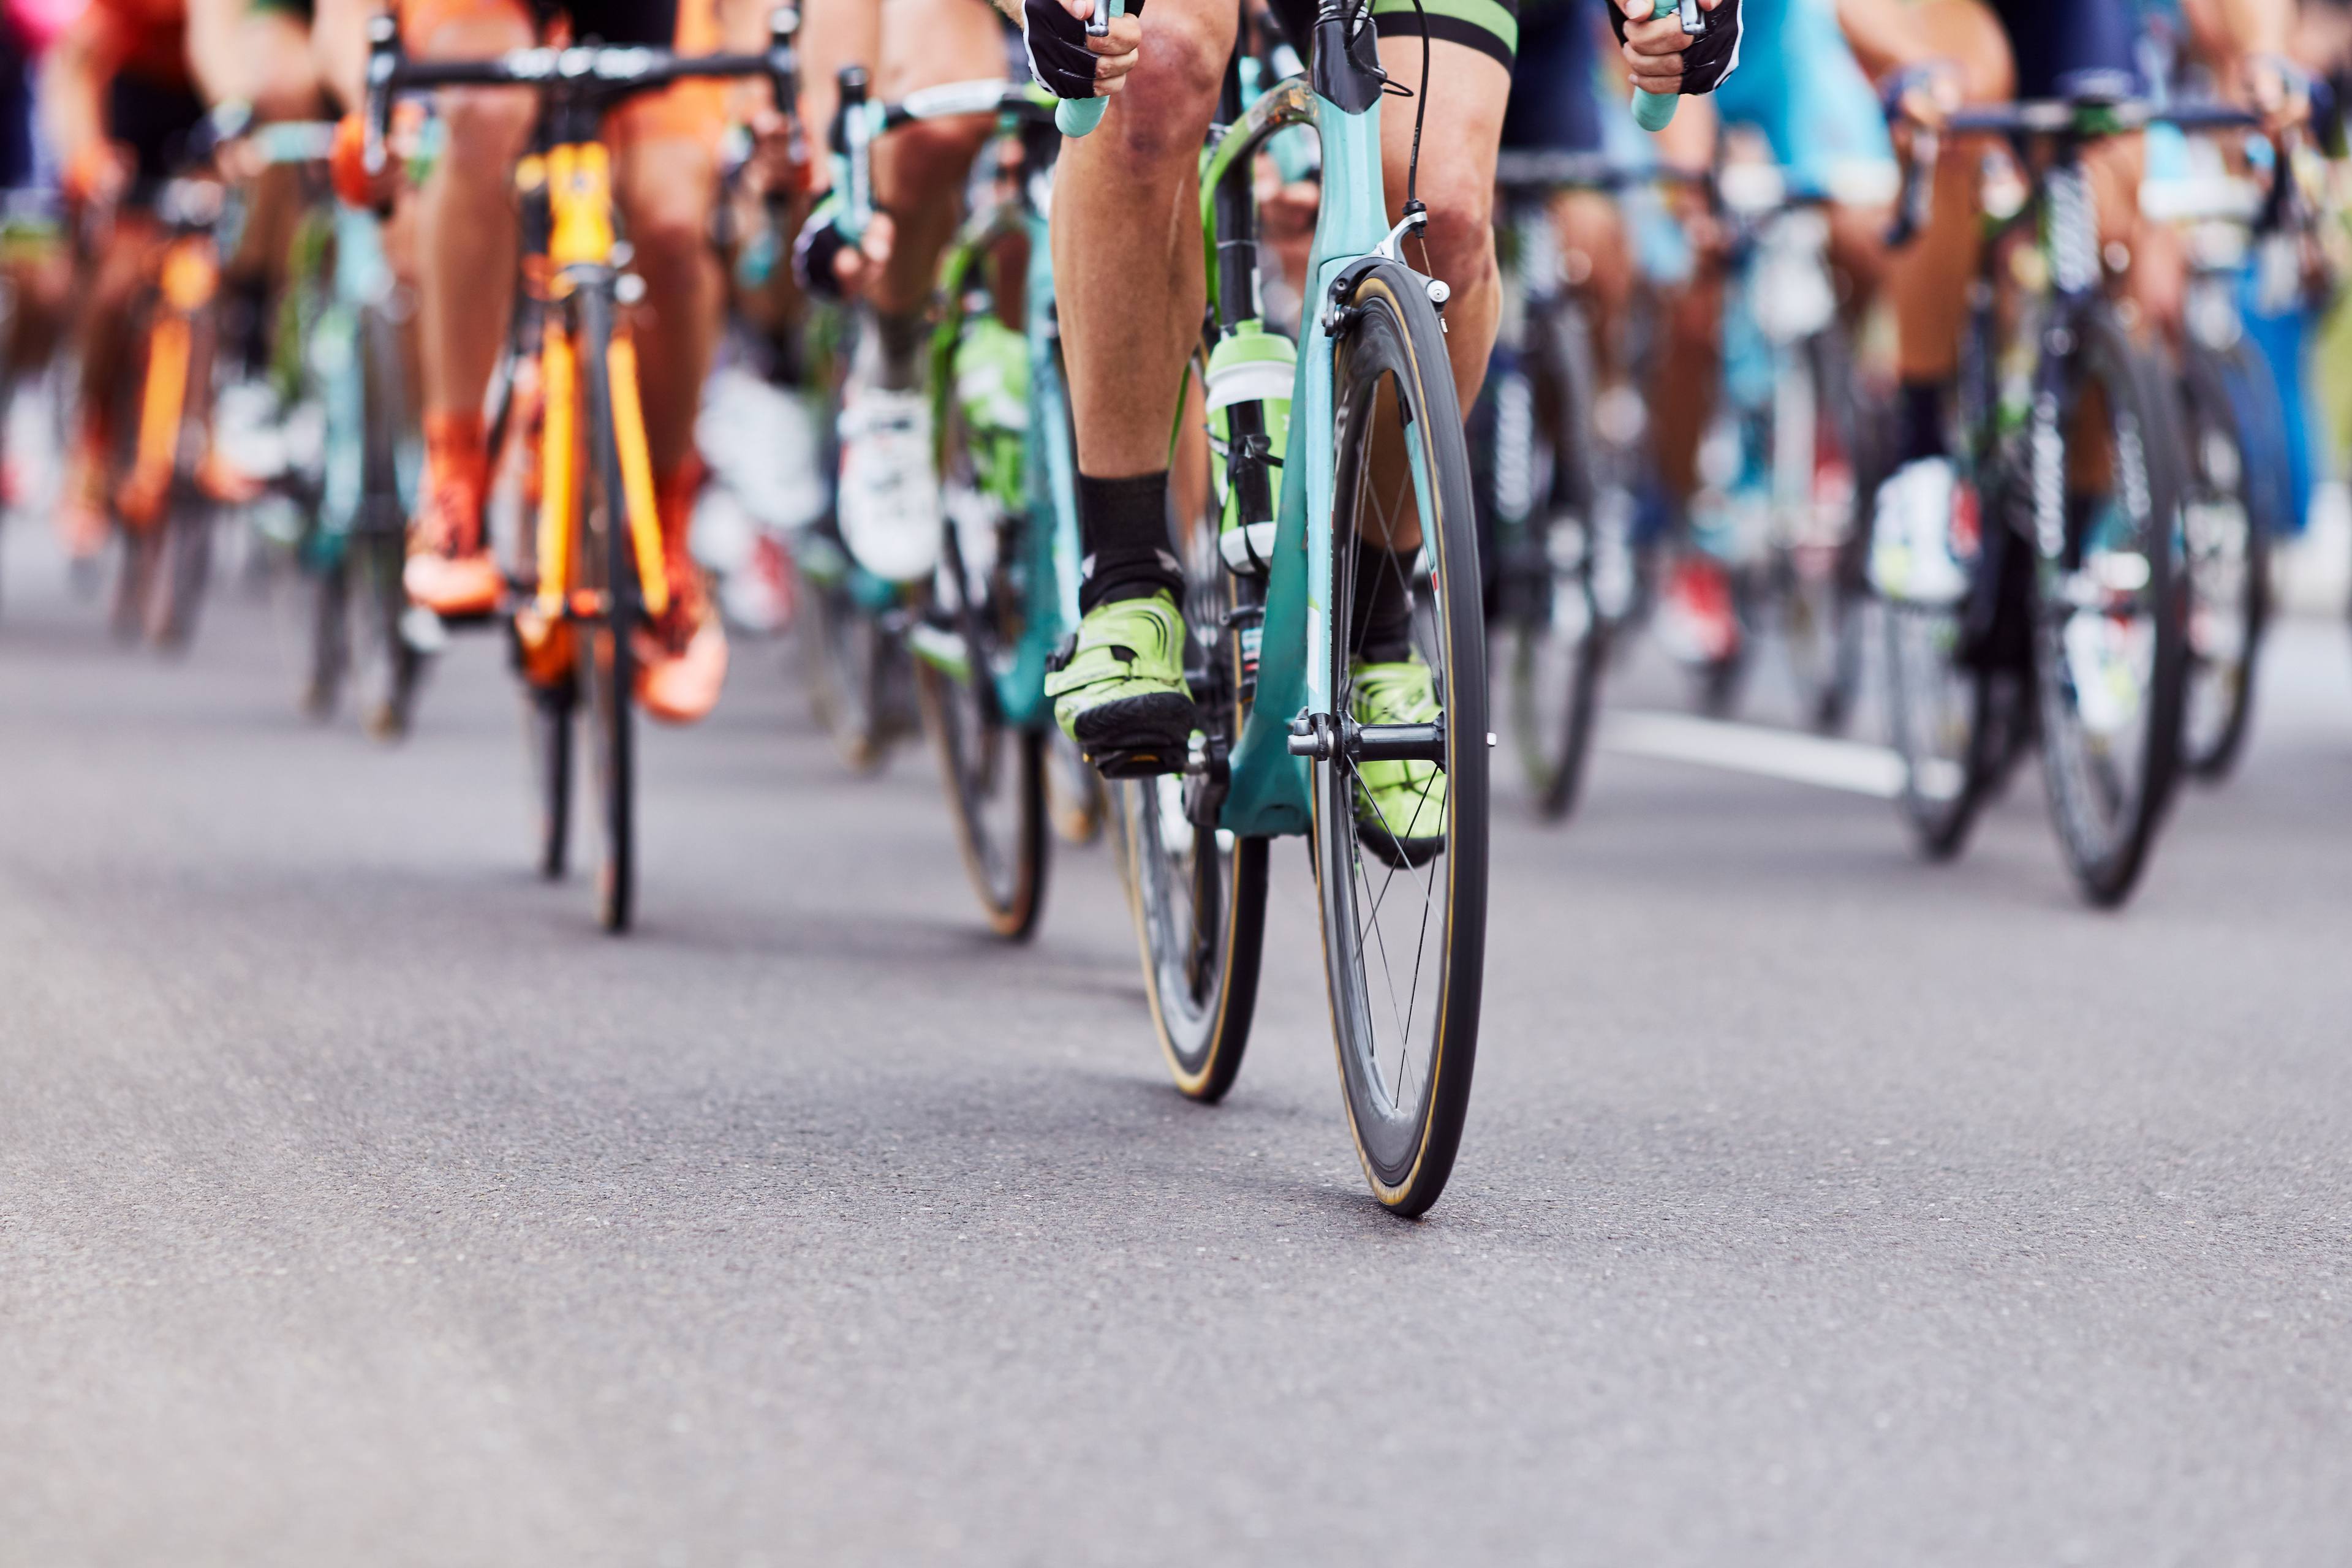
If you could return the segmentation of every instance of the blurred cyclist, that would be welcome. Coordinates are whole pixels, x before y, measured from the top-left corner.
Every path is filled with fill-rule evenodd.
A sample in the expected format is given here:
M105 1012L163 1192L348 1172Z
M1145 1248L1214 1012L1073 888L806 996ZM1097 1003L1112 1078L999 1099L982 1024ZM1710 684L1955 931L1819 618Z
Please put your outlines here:
M69 554L86 559L101 550L107 539L107 462L114 436L111 406L133 370L129 312L137 290L155 265L163 233L144 203L174 172L205 111L189 65L185 0L94 0L60 35L43 65L43 110L61 162L65 193L84 233L104 232L80 260L83 306L80 389L58 521ZM133 473L112 499L132 518L151 517L163 502L169 474ZM199 482L219 499L238 499L250 495L250 484L209 454L199 469Z
M922 350L929 336L927 315L939 259L954 235L964 182L994 122L991 114L919 121L893 131L874 147L875 219L854 243L840 226L840 203L821 203L796 245L796 267L805 287L821 295L856 295L872 307L872 329L859 344L845 391L837 516L845 545L866 570L887 580L912 581L929 575L940 549L941 514L933 461L930 410L923 391ZM1007 59L1005 23L984 0L838 0L810 41L803 119L819 136L832 124L837 69L852 63L869 68L877 98L896 101L922 88L1003 74Z
M1896 314L1899 397L1898 468L1881 491L1875 541L1872 570L1881 590L1924 600L1958 598L1967 583L1949 540L1955 477L1946 452L1947 405L1978 248L1977 144L1946 146L1935 173L1931 214L1924 233L1894 261L1889 282ZM2137 22L2131 0L1841 0L1841 19L1864 68L1894 83L1910 117L1930 124L1961 105L2054 97L2088 86L2126 94L2145 90L2136 56ZM2292 113L2287 76L2274 65L2290 45L2295 0L2189 0L2189 10L2210 15L2218 79L2231 95L2274 118ZM2169 254L2162 237L2145 231L2138 214L2141 138L2105 138L2085 151L2104 242L2146 262ZM2178 315L2178 269L2142 265L2133 279L2145 313L2162 326Z
M702 472L692 444L697 406L721 324L722 282L708 235L718 187L718 150L728 115L726 89L714 82L687 82L627 101L609 118L606 133L615 151L615 193L647 299L637 329L643 401L673 595L669 612L642 642L637 698L650 715L677 723L699 719L715 705L728 668L725 636L704 578L688 548L688 526ZM468 89L442 94L447 143L416 202L426 462L424 502L413 526L407 586L415 601L447 617L484 616L499 604L505 584L483 526L489 470L482 405L504 340L518 242L511 174L534 126L536 100L527 89ZM540 44L549 25L562 25L573 40L714 52L724 41L717 0L580 0L541 5L530 0L405 0L398 11L405 48L421 58L481 58ZM526 669L568 669L565 627L524 626ZM339 39L352 32L345 17L327 24Z

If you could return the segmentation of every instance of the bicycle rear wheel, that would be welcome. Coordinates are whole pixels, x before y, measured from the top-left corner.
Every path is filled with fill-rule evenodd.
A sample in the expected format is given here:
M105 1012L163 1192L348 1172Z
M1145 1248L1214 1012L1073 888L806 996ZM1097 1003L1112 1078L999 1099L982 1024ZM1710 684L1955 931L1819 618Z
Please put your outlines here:
M2180 568L2187 582L2189 669L2183 715L2183 766L2193 777L2218 782L2233 768L2249 729L2255 673L2270 612L2269 564L2271 539L2285 522L2287 502L2284 452L2279 445L2284 420L2270 374L2242 338L2222 349L2192 340L2185 351L2181 392L2185 428Z
M1230 576L1218 551L1220 520L1213 486L1203 486L1205 514L1192 518L1176 546L1185 573L1186 674L1203 734L1202 765L1184 774L1117 781L1109 786L1116 837L1139 946L1147 994L1160 1042L1179 1091L1206 1103L1221 1100L1235 1080L1248 1043L1261 970L1266 886L1267 841L1234 834L1216 825L1224 797L1224 764L1240 737L1255 664L1255 631L1261 583Z
M1325 672L1335 707L1311 780L1323 951L1340 1072L1354 1140L1366 1177L1381 1203L1403 1216L1424 1212L1442 1192L1456 1155L1468 1102L1482 992L1487 873L1488 800L1486 647L1469 460L1441 326L1420 274L1385 261L1364 268L1348 301L1350 320L1338 346L1334 394L1336 451L1330 578L1317 595L1331 607ZM1366 738L1354 726L1361 632L1353 622L1359 560L1367 538L1393 540L1418 523L1421 549L1391 550L1385 570L1412 570L1412 658L1428 667L1436 713L1432 725L1383 725L1381 745L1414 746L1439 771L1420 778L1412 820L1391 823L1365 786ZM1445 798L1433 845L1419 815L1442 779Z
M2034 423L2036 537L2045 542L2037 574L2034 647L2043 761L2054 821L2068 865L2090 901L2109 907L2127 897L2140 873L2178 774L2186 668L2184 592L2173 549L2179 527L2179 431L2153 366L2104 307L2085 312L2066 400L2039 398Z
M1529 317L1526 374L1512 373L1496 384L1494 426L1496 509L1522 511L1516 537L1504 546L1498 608L1507 622L1512 736L1538 814L1555 821L1571 813L1580 792L1596 722L1609 639L1594 586L1597 481L1593 420L1598 391L1589 323L1573 299L1562 298ZM1519 484L1506 486L1502 476L1523 472Z
M596 883L600 924L609 932L623 933L632 923L635 890L635 767L633 711L635 658L631 634L643 612L625 495L621 477L607 353L612 330L611 300L591 289L576 294L580 371L586 389L589 447L577 559L583 583L603 609L597 618L579 623L577 667L588 701L602 852Z

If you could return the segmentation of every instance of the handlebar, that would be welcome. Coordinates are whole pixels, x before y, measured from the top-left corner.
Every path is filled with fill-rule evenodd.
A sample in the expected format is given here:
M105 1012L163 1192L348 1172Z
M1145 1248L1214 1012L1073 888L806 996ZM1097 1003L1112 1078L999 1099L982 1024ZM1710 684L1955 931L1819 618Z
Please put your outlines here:
M1939 128L1915 124L1911 148L1904 162L1901 193L1887 242L1892 247L1906 245L1927 227L1932 201L1932 173L1939 153L1941 135L2000 135L2014 139L2056 136L2083 140L2133 132L2163 123L2190 133L2259 129L2263 121L2254 112L2231 105L2212 102L2163 103L2087 94L2075 97L2030 100L1962 110L1946 118ZM2284 210L2291 160L2282 156L2273 159L2273 182L2262 227L2271 227ZM1898 94L1890 99L1886 110L1890 123L1905 119Z
M1091 132L1099 123L1107 107L1107 99L1099 95L1089 99L1067 99L1060 100L1055 109L1055 124L1066 137L1082 137ZM1110 22L1124 13L1124 0L1096 0L1094 15L1087 21L1086 30L1089 37L1100 37L1108 35Z
M1661 131L1674 120L1677 106L1677 95L1654 93L1636 88L1633 96L1633 117L1642 130L1654 133ZM1653 20L1679 13L1683 33L1690 37L1701 36L1706 30L1705 16L1696 0L1654 0Z
M767 76L779 110L790 115L797 99L799 12L781 5L771 13L769 47L760 54L677 55L668 50L642 47L589 46L515 50L488 59L421 61L407 58L401 50L397 21L388 13L371 19L364 162L370 173L382 172L393 99L398 93L445 87L520 86L571 95L599 111L627 97L691 79Z

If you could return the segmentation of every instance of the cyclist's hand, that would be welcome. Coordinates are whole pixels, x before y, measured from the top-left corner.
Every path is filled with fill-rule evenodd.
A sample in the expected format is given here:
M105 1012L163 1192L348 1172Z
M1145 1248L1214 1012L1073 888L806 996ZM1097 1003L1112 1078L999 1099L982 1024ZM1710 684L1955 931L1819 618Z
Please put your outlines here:
M1702 9L1708 14L1706 32L1696 37L1684 33L1677 16L1654 16L1652 0L1614 0L1609 12L1634 88L1662 95L1711 93L1729 73L1737 56L1740 26L1739 0L1698 0Z
M1039 85L1061 99L1078 99L1115 96L1139 59L1140 20L1130 12L1111 19L1107 36L1097 38L1087 34L1085 24L1103 0L1024 0L1020 23L1033 76Z
M1885 96L1894 118L1914 128L1937 131L1964 103L1963 72L1956 61L1937 59L1905 68L1887 83Z
M796 134L791 120L772 108L763 108L747 116L745 123L752 138L752 149L746 168L747 184L762 193L793 197L807 194L814 183L814 166L805 139Z
M403 180L400 161L386 155L380 169L372 174L366 168L366 124L364 113L355 112L344 115L338 123L329 158L330 181L338 197L352 206L379 213L390 210Z
M104 141L90 141L68 160L59 178L65 195L73 202L94 207L112 207L127 189L135 165L131 152L120 144Z
M861 236L854 242L839 225L842 209L837 197L827 197L807 219L793 245L793 272L804 291L833 299L855 296L864 291L888 264L895 241L895 223L888 214L877 211L871 215Z
M2240 70L2242 95L2251 108L2262 116L2264 133L2275 143L2308 124L2312 112L2310 78L2297 65L2276 55L2260 54L2246 59Z

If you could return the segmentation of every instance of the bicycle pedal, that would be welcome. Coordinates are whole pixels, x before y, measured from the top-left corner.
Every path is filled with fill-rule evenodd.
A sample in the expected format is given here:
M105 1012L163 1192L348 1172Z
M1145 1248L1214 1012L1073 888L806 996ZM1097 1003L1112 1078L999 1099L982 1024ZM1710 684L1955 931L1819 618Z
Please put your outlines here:
M1183 772L1188 758L1183 751L1156 747L1107 748L1085 753L1086 759L1107 779L1115 780L1145 779Z

